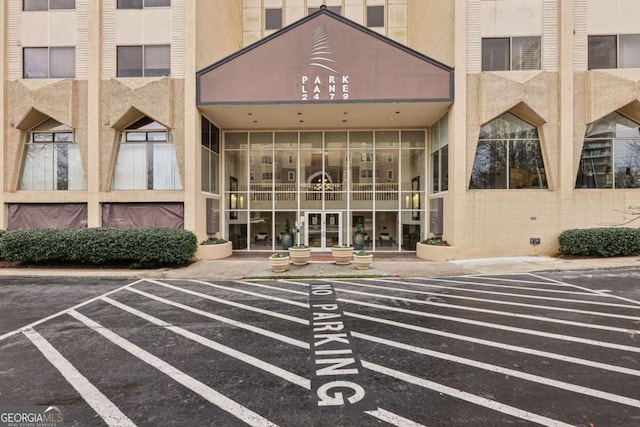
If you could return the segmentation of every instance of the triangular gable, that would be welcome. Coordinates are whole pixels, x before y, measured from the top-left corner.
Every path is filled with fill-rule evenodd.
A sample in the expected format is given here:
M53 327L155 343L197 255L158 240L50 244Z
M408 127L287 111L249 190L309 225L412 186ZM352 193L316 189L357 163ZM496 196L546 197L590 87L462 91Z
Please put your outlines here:
M208 67L197 73L198 91L198 105L227 104L313 103L332 102L430 102L453 101L453 69L332 12L327 7L322 9Z

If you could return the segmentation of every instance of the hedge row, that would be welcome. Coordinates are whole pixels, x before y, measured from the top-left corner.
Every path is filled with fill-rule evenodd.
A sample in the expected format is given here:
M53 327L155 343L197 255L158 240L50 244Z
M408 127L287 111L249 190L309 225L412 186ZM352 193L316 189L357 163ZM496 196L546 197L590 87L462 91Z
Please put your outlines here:
M640 254L640 229L636 228L594 228L592 229L575 229L563 231L559 237L559 249L561 254L573 255L607 257L622 256L631 256Z
M0 235L0 253L7 261L20 261L28 263L41 263L64 264L74 263L85 264L128 265L135 268L145 268L183 264L191 258L197 249L197 237L191 232L183 229L153 227L147 228L118 229L114 228L52 229L27 229L7 231Z

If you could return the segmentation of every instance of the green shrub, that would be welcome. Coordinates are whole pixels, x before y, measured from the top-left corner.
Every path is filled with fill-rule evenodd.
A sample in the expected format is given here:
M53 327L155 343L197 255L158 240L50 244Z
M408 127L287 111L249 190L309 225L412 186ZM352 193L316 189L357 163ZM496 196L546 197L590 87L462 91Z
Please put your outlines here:
M197 237L189 231L171 228L153 227L147 228L117 229L113 228L53 229L34 229L14 230L5 232L0 239L0 252L7 261L20 261L28 263L42 263L63 264L74 263L85 264L128 265L132 267L141 268L183 264L193 256L197 247Z
M640 229L636 228L594 228L592 229L575 229L563 231L559 237L559 247L560 253L568 255L597 256L602 257L627 256L640 255Z

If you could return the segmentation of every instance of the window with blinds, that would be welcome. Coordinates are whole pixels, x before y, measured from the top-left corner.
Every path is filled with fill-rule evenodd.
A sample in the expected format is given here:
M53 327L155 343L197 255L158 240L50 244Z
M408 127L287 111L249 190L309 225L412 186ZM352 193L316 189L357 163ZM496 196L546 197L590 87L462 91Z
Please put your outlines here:
M619 68L640 68L640 34L636 34L632 35L619 35Z
M521 70L537 70L541 69L541 36L531 36L529 37L522 37L486 38L482 39L482 71L498 71Z
M617 37L614 35L602 35L598 36L588 36L588 69L602 69L617 68Z

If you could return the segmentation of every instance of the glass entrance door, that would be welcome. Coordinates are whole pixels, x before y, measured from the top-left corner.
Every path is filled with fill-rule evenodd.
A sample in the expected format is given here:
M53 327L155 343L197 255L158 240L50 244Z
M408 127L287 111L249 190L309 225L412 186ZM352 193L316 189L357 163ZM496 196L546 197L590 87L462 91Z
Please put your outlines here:
M305 227L308 244L313 251L329 251L333 245L341 244L342 241L341 212L306 212Z

